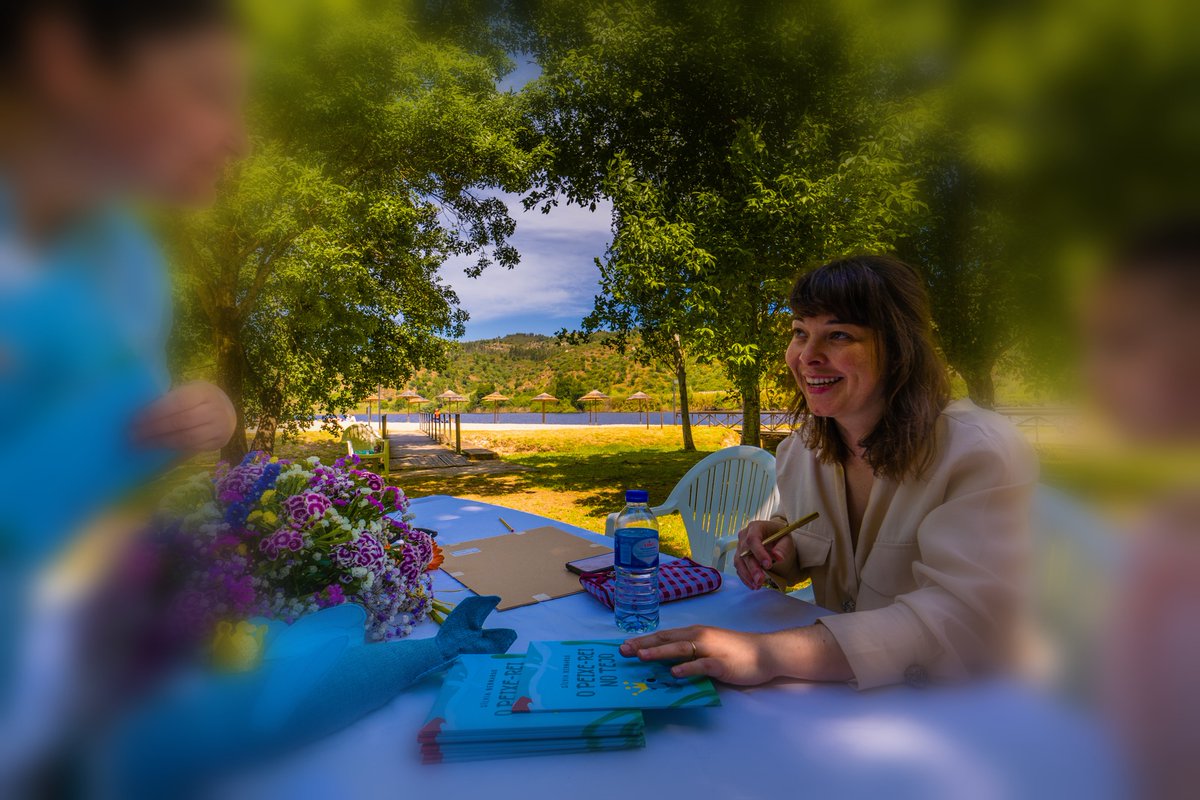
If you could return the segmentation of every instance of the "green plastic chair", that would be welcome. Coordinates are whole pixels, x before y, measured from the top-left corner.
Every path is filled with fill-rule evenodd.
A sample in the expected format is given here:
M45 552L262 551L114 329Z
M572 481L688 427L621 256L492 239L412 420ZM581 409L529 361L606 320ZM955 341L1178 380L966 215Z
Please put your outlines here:
M346 444L348 456L358 455L361 465L368 468L375 466L375 471L380 474L387 474L389 470L390 460L389 442L378 435L372 427L364 423L356 423L346 427L343 433L342 441Z

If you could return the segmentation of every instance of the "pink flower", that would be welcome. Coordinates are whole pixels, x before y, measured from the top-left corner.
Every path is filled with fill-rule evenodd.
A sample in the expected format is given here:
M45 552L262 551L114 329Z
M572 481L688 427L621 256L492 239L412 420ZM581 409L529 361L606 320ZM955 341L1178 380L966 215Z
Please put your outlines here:
M384 487L384 482L380 476L371 472L363 470L355 470L350 473L365 482L370 490L375 491L381 491Z
M307 491L286 498L283 502L284 510L292 521L302 524L312 520L321 518L331 506L330 500L321 493L312 491Z

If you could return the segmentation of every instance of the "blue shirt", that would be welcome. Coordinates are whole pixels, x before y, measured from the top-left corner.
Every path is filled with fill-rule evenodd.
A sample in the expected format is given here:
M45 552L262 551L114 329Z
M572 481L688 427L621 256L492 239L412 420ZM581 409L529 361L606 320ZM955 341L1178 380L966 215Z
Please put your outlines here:
M169 388L164 347L169 323L169 296L162 258L148 235L129 215L103 210L73 225L54 240L35 248L22 241L11 203L0 182L0 427L0 497L0 565L29 567L40 562L99 510L165 466L172 454L135 447L127 433L138 412Z

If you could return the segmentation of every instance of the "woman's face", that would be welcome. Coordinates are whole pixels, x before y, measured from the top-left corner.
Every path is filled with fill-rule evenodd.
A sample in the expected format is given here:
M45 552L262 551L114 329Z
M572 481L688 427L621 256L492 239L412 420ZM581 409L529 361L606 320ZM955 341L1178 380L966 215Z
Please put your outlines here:
M159 201L185 205L209 203L227 164L246 150L242 113L245 65L241 45L234 33L216 24L135 41L120 54L117 64L98 60L73 30L50 24L34 53L39 62L32 65L42 84L38 87L61 128L73 131L78 148L94 163L96 177L111 189L131 191Z
M864 326L840 322L831 315L793 319L793 335L786 354L787 364L811 411L816 416L833 418L843 425L869 430L882 415L884 402L882 371L874 333Z

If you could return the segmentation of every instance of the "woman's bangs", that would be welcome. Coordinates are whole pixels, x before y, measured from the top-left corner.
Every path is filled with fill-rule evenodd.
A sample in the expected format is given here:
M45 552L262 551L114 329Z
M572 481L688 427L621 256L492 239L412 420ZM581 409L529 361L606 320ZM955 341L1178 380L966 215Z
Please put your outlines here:
M871 312L873 304L869 297L868 285L874 276L867 270L857 269L845 264L831 266L809 273L797 285L790 299L791 310L796 318L810 318L825 315L829 315L844 323L874 327Z

